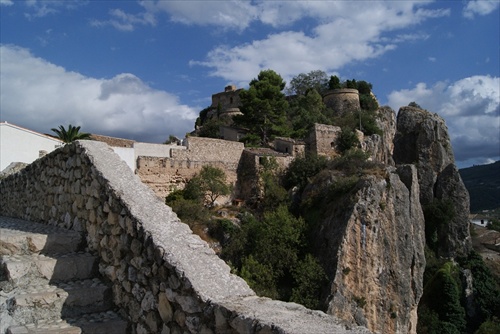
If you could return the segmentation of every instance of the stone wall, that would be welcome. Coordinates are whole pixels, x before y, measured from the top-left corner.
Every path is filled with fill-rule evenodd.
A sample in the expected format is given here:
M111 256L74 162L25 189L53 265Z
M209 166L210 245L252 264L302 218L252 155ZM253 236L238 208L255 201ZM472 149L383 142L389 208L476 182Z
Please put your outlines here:
M82 232L86 237L90 251L100 256L99 271L112 284L114 303L127 315L132 325L130 333L367 333L366 329L358 327L347 330L337 319L322 312L309 310L297 304L283 302L257 297L242 279L230 273L230 268L197 236L149 189L105 143L81 141L63 147L34 162L23 170L0 181L0 214L54 225Z
M172 147L169 157L162 157L140 156L137 159L137 174L143 182L152 188L158 196L163 198L168 195L171 191L178 189L183 189L187 181L188 181L206 165L209 165L220 168L226 173L226 182L236 184L237 178L237 170L240 158L244 147L243 143L222 140L209 138L193 137L186 138L186 146Z

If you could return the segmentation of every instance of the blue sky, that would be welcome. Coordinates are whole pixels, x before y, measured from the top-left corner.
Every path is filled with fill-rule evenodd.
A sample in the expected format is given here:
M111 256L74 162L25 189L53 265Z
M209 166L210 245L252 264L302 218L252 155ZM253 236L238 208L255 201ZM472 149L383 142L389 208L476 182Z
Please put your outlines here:
M193 130L195 120L200 110L210 105L212 94L222 91L227 84L234 84L243 88L264 69L274 69L288 82L298 74L318 70L347 79L370 81L380 104L391 106L395 111L413 101L446 119L459 168L500 160L500 1L209 1L122 1L76 0L54 1L30 0L0 0L1 21L0 86L1 90L0 119L44 133L61 124L81 125L83 131L151 142L163 142L171 133L180 136Z

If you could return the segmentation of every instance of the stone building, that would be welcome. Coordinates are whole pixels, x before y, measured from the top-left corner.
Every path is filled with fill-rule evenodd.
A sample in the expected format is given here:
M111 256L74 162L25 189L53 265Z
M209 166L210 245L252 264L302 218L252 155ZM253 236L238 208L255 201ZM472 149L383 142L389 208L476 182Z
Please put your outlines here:
M307 150L318 155L332 157L336 157L339 153L337 149L337 140L341 133L341 128L337 126L328 125L322 124L315 124L307 140Z
M293 138L276 137L274 141L274 149L279 152L292 155L294 157L303 157L305 154L305 142L301 140L291 139Z
M241 102L239 94L242 89L238 89L233 85L229 85L225 87L224 92L220 92L212 95L212 103L210 107L218 113L216 116L220 118L225 117L231 117L235 115L241 114L240 109Z

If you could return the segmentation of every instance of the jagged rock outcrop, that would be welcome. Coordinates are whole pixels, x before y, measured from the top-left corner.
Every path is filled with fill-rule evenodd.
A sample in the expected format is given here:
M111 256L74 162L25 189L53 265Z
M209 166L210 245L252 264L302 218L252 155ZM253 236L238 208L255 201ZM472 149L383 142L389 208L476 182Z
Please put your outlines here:
M425 267L424 246L425 248L424 219L419 200L419 187L416 168L410 165L396 170L392 167L380 172L386 173L385 178L373 175L364 176L352 192L335 201L325 219L322 220L316 234L319 256L331 280L327 313L332 314L351 323L365 326L372 331L383 333L416 333L417 308L423 289L423 274ZM333 173L329 184L337 181ZM324 179L320 181L326 187L329 182Z
M363 150L368 153L373 161L377 161L387 165L394 166L394 162L392 156L394 148L393 140L396 132L396 119L395 112L389 107L382 107L377 110L377 117L376 119L377 125L382 131L382 135L373 134L373 135L363 138L361 145Z
M469 195L461 178L458 169L454 164L449 164L438 176L435 186L435 199L443 201L450 201L454 210L454 215L450 223L446 225L442 225L440 231L438 231L439 241L438 255L449 257L462 256L468 254L472 248L472 243L469 228L469 221L468 216L470 212L470 206Z
M444 120L438 115L419 108L411 107L401 107L397 117L397 131L394 138L394 151L393 158L397 164L416 164L418 171L418 175L420 187L420 202L424 205L431 203L435 197L434 192L434 188L438 175L449 165L455 162L453 153L447 128Z
M402 107L399 111L397 118L397 131L394 138L394 160L396 164L414 164L417 168L420 187L420 202L424 207L432 203L436 200L449 201L453 205L454 216L449 224L443 224L438 232L439 243L438 248L438 256L453 257L469 253L471 246L470 234L468 229L469 223L467 218L469 213L469 195L455 165L455 161L450 139L445 122L439 115L414 107Z

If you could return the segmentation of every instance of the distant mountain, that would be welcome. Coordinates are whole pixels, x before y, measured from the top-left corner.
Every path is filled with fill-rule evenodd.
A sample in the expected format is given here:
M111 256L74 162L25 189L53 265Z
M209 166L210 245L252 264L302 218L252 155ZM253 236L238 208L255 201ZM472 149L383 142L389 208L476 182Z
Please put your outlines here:
M500 208L500 161L491 164L475 166L458 170L470 195L470 206L471 212L476 213L483 210L490 210Z

